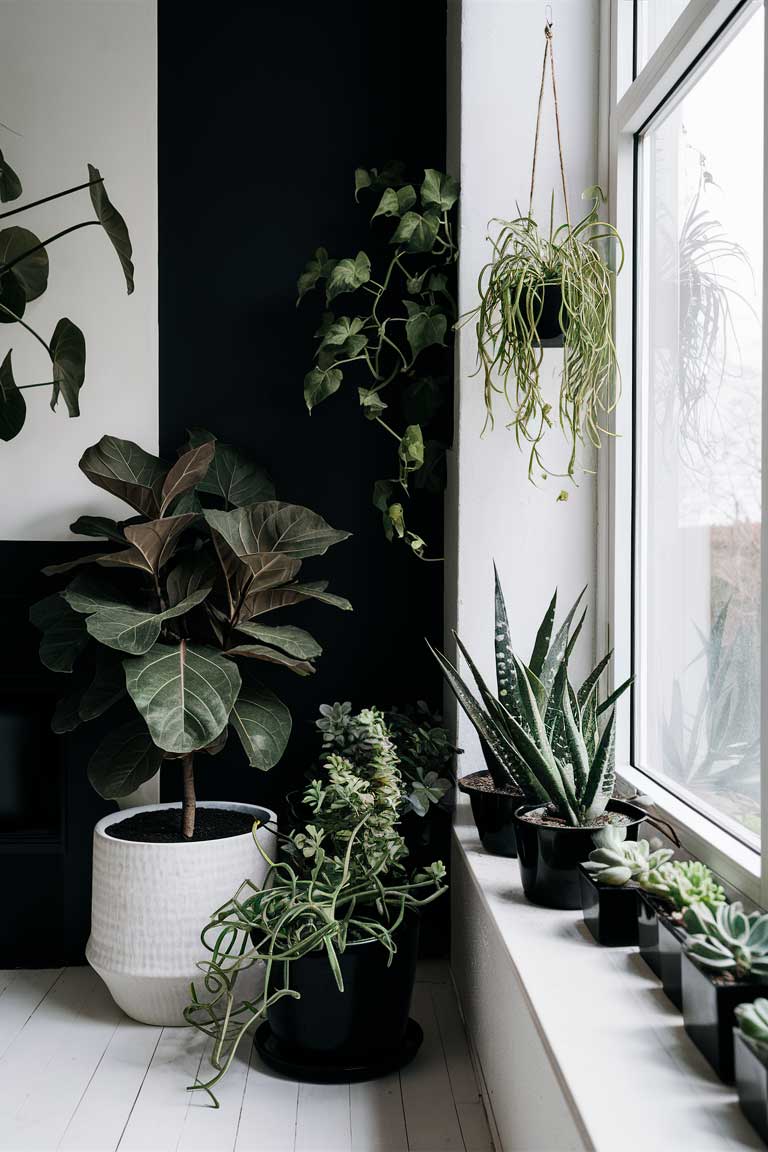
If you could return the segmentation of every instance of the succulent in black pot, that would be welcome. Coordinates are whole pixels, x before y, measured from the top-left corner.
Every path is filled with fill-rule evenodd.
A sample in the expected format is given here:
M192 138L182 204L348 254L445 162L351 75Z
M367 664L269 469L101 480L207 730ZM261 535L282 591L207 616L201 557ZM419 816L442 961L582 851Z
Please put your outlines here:
M652 870L657 868L671 858L672 850L653 846L646 840L631 841L626 839L626 830L619 827L610 827L595 836L599 843L579 869L582 906L585 923L596 940L606 946L626 946L638 943L638 918L637 914L638 884Z

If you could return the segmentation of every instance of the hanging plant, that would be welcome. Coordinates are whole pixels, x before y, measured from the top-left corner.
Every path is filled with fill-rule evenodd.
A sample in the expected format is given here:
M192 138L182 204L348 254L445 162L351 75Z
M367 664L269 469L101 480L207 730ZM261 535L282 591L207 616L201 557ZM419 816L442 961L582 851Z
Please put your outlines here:
M488 424L494 425L493 394L503 395L513 414L507 426L514 429L518 446L529 445L529 479L538 468L544 478L548 472L541 455L541 442L556 418L571 447L567 475L574 477L579 445L587 441L599 448L603 432L601 417L615 406L618 393L618 372L612 330L612 292L614 278L623 263L623 245L615 228L600 219L598 209L603 194L596 185L582 194L593 206L575 226L571 224L562 150L552 42L552 25L548 22L539 96L528 214L519 213L513 220L494 220L500 231L492 242L493 258L483 269L479 278L480 305L469 316L476 316L479 370L483 374ZM542 103L548 61L550 67L566 223L555 228L553 195L548 233L542 234L532 212ZM544 346L563 346L564 356L557 414L543 393L540 377ZM613 270L610 249L614 244L619 253L618 269Z

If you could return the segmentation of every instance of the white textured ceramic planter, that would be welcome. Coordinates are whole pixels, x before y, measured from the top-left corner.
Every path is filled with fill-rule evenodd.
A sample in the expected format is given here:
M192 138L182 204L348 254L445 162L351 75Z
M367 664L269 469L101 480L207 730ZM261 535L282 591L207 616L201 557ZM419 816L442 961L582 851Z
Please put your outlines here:
M107 835L108 826L140 812L180 807L180 804L159 804L114 813L101 820L94 828L92 918L91 932L86 951L87 960L107 985L118 1006L135 1020L156 1025L184 1025L182 1012L189 1000L189 983L202 976L195 963L206 956L199 937L211 914L233 895L246 878L261 883L268 869L249 833L221 839L181 844L132 842ZM275 814L264 808L244 804L204 801L202 806L234 809L275 823ZM275 834L264 827L258 832L261 846L274 859Z

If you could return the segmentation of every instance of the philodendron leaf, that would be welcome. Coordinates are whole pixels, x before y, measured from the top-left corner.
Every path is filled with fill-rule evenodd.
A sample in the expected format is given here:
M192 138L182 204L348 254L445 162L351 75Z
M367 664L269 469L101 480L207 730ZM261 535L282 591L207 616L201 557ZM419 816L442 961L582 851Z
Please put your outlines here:
M237 631L252 638L281 649L290 655L302 659L309 660L321 655L322 648L310 634L301 628L289 625L273 626L245 622L237 626Z
M49 347L52 361L53 373L53 387L50 408L55 411L60 393L64 397L69 417L79 417L79 392L84 382L86 357L85 339L81 330L66 317L59 320L54 330Z
M304 382L304 394L305 402L309 411L338 390L343 380L343 374L340 369L333 367L323 369L316 367L305 375Z
M214 457L203 478L196 488L198 493L222 497L229 505L240 507L275 498L274 485L265 470L248 459L232 446L216 441Z
M331 528L321 516L305 507L274 501L267 501L245 508L237 508L225 513L207 509L204 514L209 525L220 534L237 556L245 560L260 553L280 553L298 560L323 554L334 544L348 538L351 533Z
M455 203L458 198L459 192L458 183L451 176L433 169L426 169L424 178L420 190L422 205L426 208L436 208L442 211L449 210Z
M133 442L110 436L103 436L99 442L86 450L78 465L91 482L121 499L143 515L153 519L158 516L162 499L161 492L168 468L160 459L149 454Z
M154 742L167 753L184 754L206 746L215 740L227 723L242 682L236 664L211 647L188 645L183 639L177 646L157 644L143 656L129 658L124 661L127 690L147 724Z
M54 671L71 673L76 657L87 647L88 637L83 620L57 592L36 603L30 610L30 622L43 633L40 645L40 659L45 666Z
M326 249L322 247L315 250L314 256L307 264L303 273L299 276L297 284L298 294L297 305L306 293L316 286L319 280L327 278L334 269L336 261L330 259Z
M376 210L373 214L372 219L382 215L388 217L399 217L416 203L416 194L412 185L406 185L396 190L392 188L385 188Z
M121 544L125 544L124 532L116 522L106 517L84 515L80 517L70 525L70 531L75 534L84 535L89 537L110 539Z
M246 673L236 701L231 712L230 721L242 744L250 765L263 771L269 770L279 761L286 747L291 730L291 716L289 710L276 695L251 675Z
M16 199L22 194L22 186L19 178L15 172L4 158L2 151L0 151L0 202L6 203Z
M432 250L438 232L439 220L438 216L430 213L423 215L409 210L402 218L390 242L404 247L406 251L418 253L428 252Z
M34 233L23 227L11 227L0 230L0 273L4 266L16 261L11 269L3 277L11 276L22 287L26 301L30 302L38 298L45 290L47 286L49 266L48 257L44 248L40 247L41 241Z
M26 406L24 398L17 386L13 376L11 360L12 353L10 349L0 365L0 439L7 442L13 439L21 430L24 424L26 416Z
M155 613L125 605L100 609L88 616L86 627L92 637L106 646L136 656L145 654L158 640L163 622L189 612L206 598L211 589L205 588L195 592L173 607L161 612Z
M425 349L433 345L444 345L447 328L447 318L437 305L421 306L417 305L412 301L403 302L408 306L409 317L405 325L406 336L415 359Z
M88 765L88 778L97 793L107 799L116 799L130 794L156 774L162 764L163 754L153 741L143 721L137 717L110 732L95 751Z
M92 182L89 189L91 200L98 219L117 253L126 281L127 293L131 294L134 289L134 266L132 262L132 246L127 226L123 217L110 201L99 172L94 166L88 164L89 178Z
M206 442L185 452L171 468L165 479L161 493L162 497L160 516L164 516L167 510L175 499L196 486L203 480L214 457L216 446L214 442Z
M326 294L326 301L330 304L331 300L342 293L354 291L370 280L371 270L371 261L365 252L360 251L354 259L348 258L338 261L329 273Z
M186 528L198 518L192 512L180 515L163 518L145 523L125 526L125 537L142 555L146 561L149 570L155 575L171 558L179 542L179 538Z

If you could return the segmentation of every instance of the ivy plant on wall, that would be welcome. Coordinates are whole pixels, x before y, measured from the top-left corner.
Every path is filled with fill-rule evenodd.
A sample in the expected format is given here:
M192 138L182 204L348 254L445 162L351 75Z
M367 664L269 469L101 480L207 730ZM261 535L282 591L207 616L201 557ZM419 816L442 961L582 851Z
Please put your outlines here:
M345 381L356 382L361 413L368 420L376 423L396 442L392 474L375 482L372 502L382 515L386 538L404 540L418 557L426 559L426 541L406 522L405 503L414 487L439 494L445 486L445 442L438 437L438 417L450 395L452 330L457 314L452 282L457 256L453 219L459 192L455 179L434 169L426 169L420 184L407 181L402 165L392 164L380 170L356 169L355 196L374 196L371 223L375 233L384 224L389 227L388 245L382 258L363 251L341 259L332 259L325 248L318 248L298 279L298 303L315 287L324 284L326 309L316 332L315 364L304 379L304 397L309 411L338 391Z
M85 379L86 345L83 331L66 315L58 321L50 337L43 336L24 318L28 306L44 293L48 285L49 263L47 248L55 241L71 233L94 225L103 228L117 253L125 279L128 295L134 291L134 276L131 241L125 221L110 201L98 169L88 164L88 181L0 213L0 222L54 200L88 190L93 211L93 217L72 224L43 241L28 228L15 225L0 228L0 324L19 326L44 349L51 366L49 379L17 385L12 366L12 347L0 355L0 440L9 441L21 432L27 416L23 390L44 387L51 388L50 408L55 411L59 398L63 398L70 418L79 416L79 393ZM16 201L22 195L22 183L0 151L0 203Z

